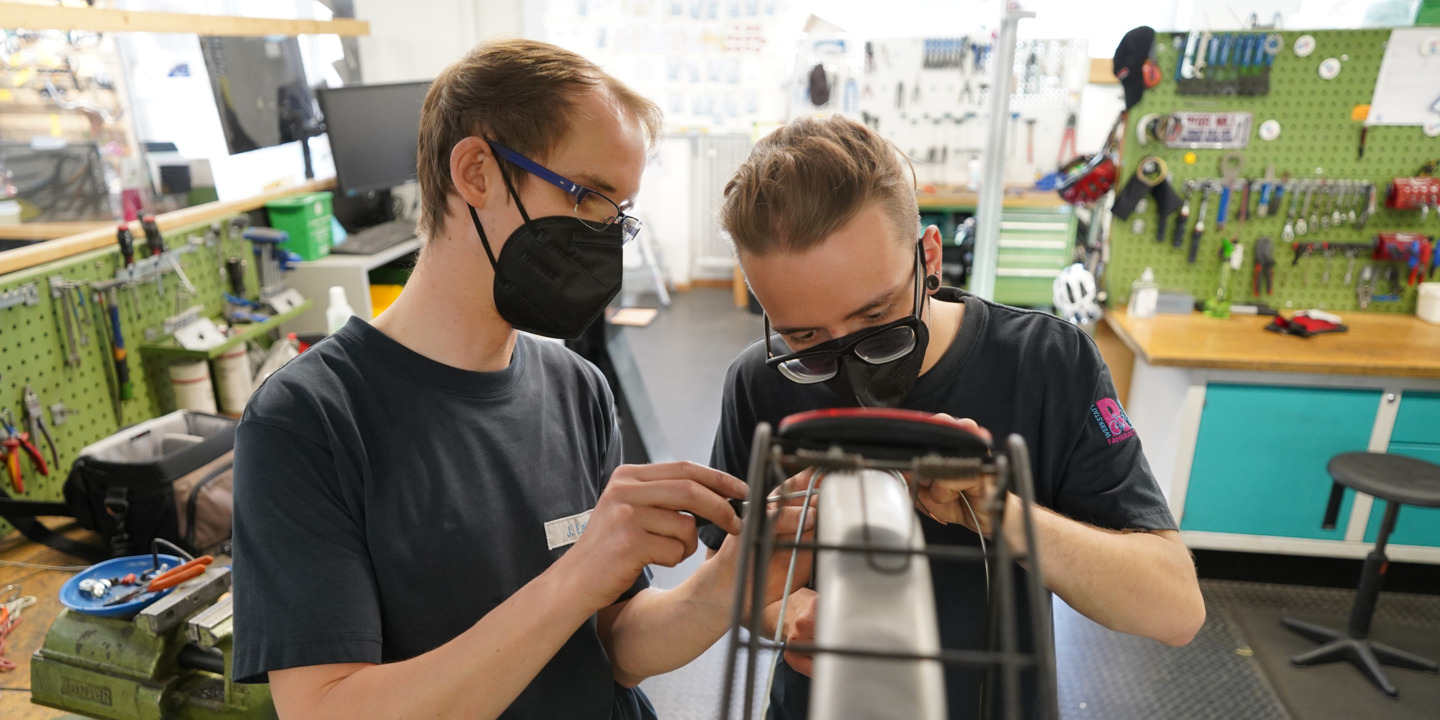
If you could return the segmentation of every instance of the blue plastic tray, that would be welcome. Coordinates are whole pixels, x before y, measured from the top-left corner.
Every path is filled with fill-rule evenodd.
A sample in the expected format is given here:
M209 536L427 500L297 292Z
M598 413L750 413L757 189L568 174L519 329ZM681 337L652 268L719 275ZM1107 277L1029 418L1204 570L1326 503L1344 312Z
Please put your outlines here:
M152 569L154 556L146 554L108 560L94 565L72 577L60 589L59 598L63 605L70 609L100 617L115 618L130 617L152 603L168 594L170 589L152 593L143 593L128 602L105 608L103 604L133 590L137 586L115 586L101 599L80 592L79 586L86 578L107 579L125 576L130 573L139 575ZM184 559L172 555L160 554L159 558L161 563L173 569L184 563Z

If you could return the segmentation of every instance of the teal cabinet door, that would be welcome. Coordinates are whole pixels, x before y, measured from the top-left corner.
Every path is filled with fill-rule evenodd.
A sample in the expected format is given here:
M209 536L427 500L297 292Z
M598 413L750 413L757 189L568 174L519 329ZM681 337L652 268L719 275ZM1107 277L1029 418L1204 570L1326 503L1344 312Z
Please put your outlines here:
M1325 466L1336 453L1366 450L1382 394L1376 390L1210 384L1207 391L1185 503L1182 530L1318 539L1342 540L1354 492L1347 492L1335 530L1320 529L1332 483Z
M1402 396L1391 438L1391 443L1420 444L1440 444L1440 393L1432 393L1413 391L1405 391Z
M1440 508L1423 508L1407 505L1400 509L1395 529L1390 538L1390 544L1440 547ZM1440 465L1440 445L1428 445L1392 442L1388 448L1389 453L1413 457ZM1376 542L1385 504L1377 499L1373 506L1365 537L1366 542Z

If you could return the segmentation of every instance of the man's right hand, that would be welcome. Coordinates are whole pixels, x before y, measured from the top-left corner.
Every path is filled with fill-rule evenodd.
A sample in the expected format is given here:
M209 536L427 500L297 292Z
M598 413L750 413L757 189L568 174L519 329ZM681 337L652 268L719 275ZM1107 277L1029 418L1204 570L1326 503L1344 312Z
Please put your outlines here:
M809 588L801 588L790 595L783 620L784 628L784 641L786 645L793 644L813 645L818 594ZM783 656L787 664L798 672L808 677L813 673L813 655L785 650Z
M689 461L647 465L622 465L614 471L579 541L561 558L582 580L579 586L590 606L598 609L609 606L634 583L648 564L674 567L695 551L697 544L695 516L704 517L729 533L739 533L742 524L726 498L744 499L747 488L744 482L728 474Z

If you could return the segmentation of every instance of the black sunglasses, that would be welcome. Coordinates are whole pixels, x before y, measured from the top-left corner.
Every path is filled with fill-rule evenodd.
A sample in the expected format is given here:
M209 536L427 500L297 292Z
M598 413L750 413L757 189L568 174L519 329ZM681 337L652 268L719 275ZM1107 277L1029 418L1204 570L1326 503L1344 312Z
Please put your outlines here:
M841 358L850 353L870 364L879 365L899 360L913 351L916 345L916 331L921 323L921 302L923 295L923 256L920 245L917 241L916 259L914 274L915 283L914 304L911 315L889 323L828 341L812 348L776 357L772 350L771 329L767 314L763 316L767 358L766 366L777 370L788 379L799 384L812 384L832 379L838 372Z

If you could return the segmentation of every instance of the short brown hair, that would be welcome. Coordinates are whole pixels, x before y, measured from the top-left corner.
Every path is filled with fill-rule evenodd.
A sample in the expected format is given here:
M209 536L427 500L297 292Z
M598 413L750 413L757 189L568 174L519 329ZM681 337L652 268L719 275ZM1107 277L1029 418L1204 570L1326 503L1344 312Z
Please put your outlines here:
M756 255L807 251L852 220L868 203L879 202L907 241L919 238L920 224L913 167L896 147L867 126L837 114L824 119L802 116L760 140L725 188L720 220L739 250Z
M454 187L450 172L450 156L455 146L466 137L479 136L502 144L541 163L569 132L576 99L591 89L601 89L639 120L648 146L653 147L662 130L662 116L659 107L578 54L547 43L523 39L502 39L484 42L436 76L424 100L417 143L417 175L423 207L418 229L427 238L444 224L448 197ZM521 170L501 161L502 172L516 185L523 181Z

